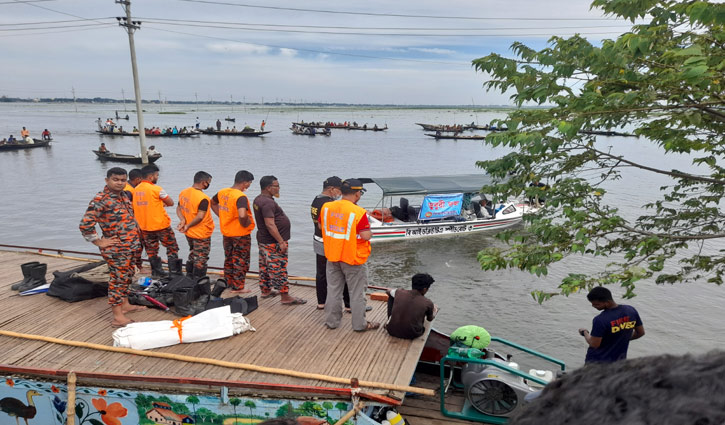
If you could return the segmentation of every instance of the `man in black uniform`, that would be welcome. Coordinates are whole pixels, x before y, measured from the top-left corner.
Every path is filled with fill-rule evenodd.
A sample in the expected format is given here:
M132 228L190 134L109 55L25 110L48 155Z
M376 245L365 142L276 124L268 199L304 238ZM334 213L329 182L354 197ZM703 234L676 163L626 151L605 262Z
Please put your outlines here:
M326 179L323 183L323 191L313 199L311 206L311 216L314 227L313 246L316 256L316 291L318 303L316 308L323 311L327 297L326 258L324 252L323 240L319 223L319 214L324 204L340 198L342 181L338 176L333 176ZM346 285L343 292L344 307L346 311L350 311L350 296Z

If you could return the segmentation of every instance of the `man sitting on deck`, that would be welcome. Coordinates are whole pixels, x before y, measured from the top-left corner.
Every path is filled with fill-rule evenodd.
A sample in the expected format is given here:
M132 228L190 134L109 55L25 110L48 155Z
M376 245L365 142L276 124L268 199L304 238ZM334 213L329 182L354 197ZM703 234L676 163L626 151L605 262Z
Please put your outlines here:
M398 289L388 290L388 322L385 327L390 335L398 338L407 339L414 339L422 336L425 332L425 327L424 318L432 322L438 310L437 306L425 296L434 280L429 274L418 273L412 277L412 290Z

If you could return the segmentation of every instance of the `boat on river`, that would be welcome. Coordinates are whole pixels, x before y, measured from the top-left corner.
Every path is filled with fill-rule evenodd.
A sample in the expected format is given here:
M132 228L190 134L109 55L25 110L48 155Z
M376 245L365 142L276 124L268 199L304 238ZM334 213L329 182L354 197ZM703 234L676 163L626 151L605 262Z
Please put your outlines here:
M272 131L257 131L253 129L238 131L233 131L217 130L210 127L210 128L199 130L202 134L222 136L233 136L252 137L256 137L264 135L269 133Z
M368 209L373 242L451 235L500 230L521 223L524 214L535 211L534 207L517 200L494 203L494 214L491 218L479 204L481 187L494 183L492 178L482 174L466 174L462 175L376 178L359 178L363 184L376 184L382 191L382 199L372 208ZM414 202L413 197L420 200Z
M198 136L201 134L199 131L193 130L185 132L179 132L175 134L171 131L161 132L157 133L147 130L145 135L147 138L154 137L168 137L172 138L187 137L191 137ZM139 132L116 131L105 128L101 130L96 130L97 133L109 136L139 136Z
M346 129L350 130L371 131L386 131L388 128L387 124L382 127L380 127L376 124L372 126L367 126L369 125L365 124L361 126L350 126Z
M6 142L0 143L0 151L22 150L29 149L44 147L50 147L50 143L52 142L52 139L48 140L37 139L33 138L34 143L27 143L21 140L14 142Z
M290 129L292 133L297 135L312 136L318 136L316 135L325 136L330 136L331 132L330 128L319 129L315 127L303 127L297 126L293 125Z
M438 140L443 139L449 139L456 140L460 139L477 140L483 140L487 137L483 135L466 135L455 133L453 135L441 134L435 134L425 133L425 136L432 137Z
M98 159L102 161L106 161L126 163L135 164L142 164L142 158L138 156L108 152L101 152L97 150L92 150ZM159 153L153 155L149 155L148 159L150 163L153 163L163 156Z
M74 416L79 424L123 423L206 424L256 423L276 417L313 417L324 423L343 423L347 425L380 425L387 409L395 409L412 423L470 424L492 418L474 410L496 409L497 416L483 423L504 423L505 417L523 404L522 396L534 389L530 385L547 382L513 366L500 349L520 349L564 368L564 363L495 337L486 356L465 356L455 347L460 339L435 331L427 321L424 336L411 340L392 338L383 330L353 333L349 319L331 332L307 306L282 306L279 297L258 300L259 308L244 316L255 329L217 340L172 345L159 349L140 350L114 346L108 303L104 296L68 303L56 297L39 295L17 296L10 284L23 278L20 265L34 261L47 263L47 281L54 279L54 271L69 272L98 259L98 253L31 247L0 245L0 308L4 313L0 337L0 397L3 401L0 423L10 423L12 418L32 419L35 424L61 425ZM183 320L158 308L132 313L136 327L150 321L175 320L179 342L184 342ZM367 317L379 321L387 316L387 302L371 298L367 302L372 308ZM316 297L314 287L290 281L294 295L312 301ZM249 296L260 297L259 286L248 280ZM382 291L386 288L371 286L371 291ZM5 410L5 406L18 406L14 411ZM477 367L466 372L465 364ZM358 416L346 415L359 409ZM451 410L463 406L461 413ZM415 386L409 384L415 375Z

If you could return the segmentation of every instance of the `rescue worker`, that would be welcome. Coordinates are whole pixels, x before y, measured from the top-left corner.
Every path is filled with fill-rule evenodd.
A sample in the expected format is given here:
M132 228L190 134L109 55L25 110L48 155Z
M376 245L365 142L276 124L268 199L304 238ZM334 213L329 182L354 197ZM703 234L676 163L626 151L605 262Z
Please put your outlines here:
M241 170L236 173L233 186L221 190L211 198L211 208L219 218L220 227L223 237L223 244L225 257L224 266L224 277L234 293L248 293L252 291L245 288L246 275L250 267L251 234L255 227L254 219L251 212L248 198L244 192L248 189L255 178L250 171Z
M339 327L343 313L342 295L344 286L347 285L350 295L350 302L352 313L352 328L356 331L374 330L380 328L380 323L367 321L365 316L366 306L365 290L368 284L366 263L371 251L370 241L372 234L365 209L356 205L365 191L361 182L356 179L344 180L341 186L342 199L324 204L320 216L325 256L327 260L327 298L325 304L326 324L331 330Z
M210 199L203 191L209 188L213 177L205 171L199 171L194 176L193 185L180 193L176 213L180 220L177 229L185 234L189 247L189 255L186 265L187 276L198 278L206 276L207 266L211 244L211 238L214 228L214 222L211 216Z

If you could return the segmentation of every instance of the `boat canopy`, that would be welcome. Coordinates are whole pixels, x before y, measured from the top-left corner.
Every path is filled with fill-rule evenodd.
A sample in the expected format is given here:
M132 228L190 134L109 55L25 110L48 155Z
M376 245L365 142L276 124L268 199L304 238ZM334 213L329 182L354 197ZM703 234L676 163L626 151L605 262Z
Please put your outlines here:
M366 178L360 179L363 184L368 183L375 183L383 190L383 196L406 195L444 194L449 193L476 193L480 191L482 187L493 183L493 177L482 174L464 174L462 175L430 176L406 177Z

